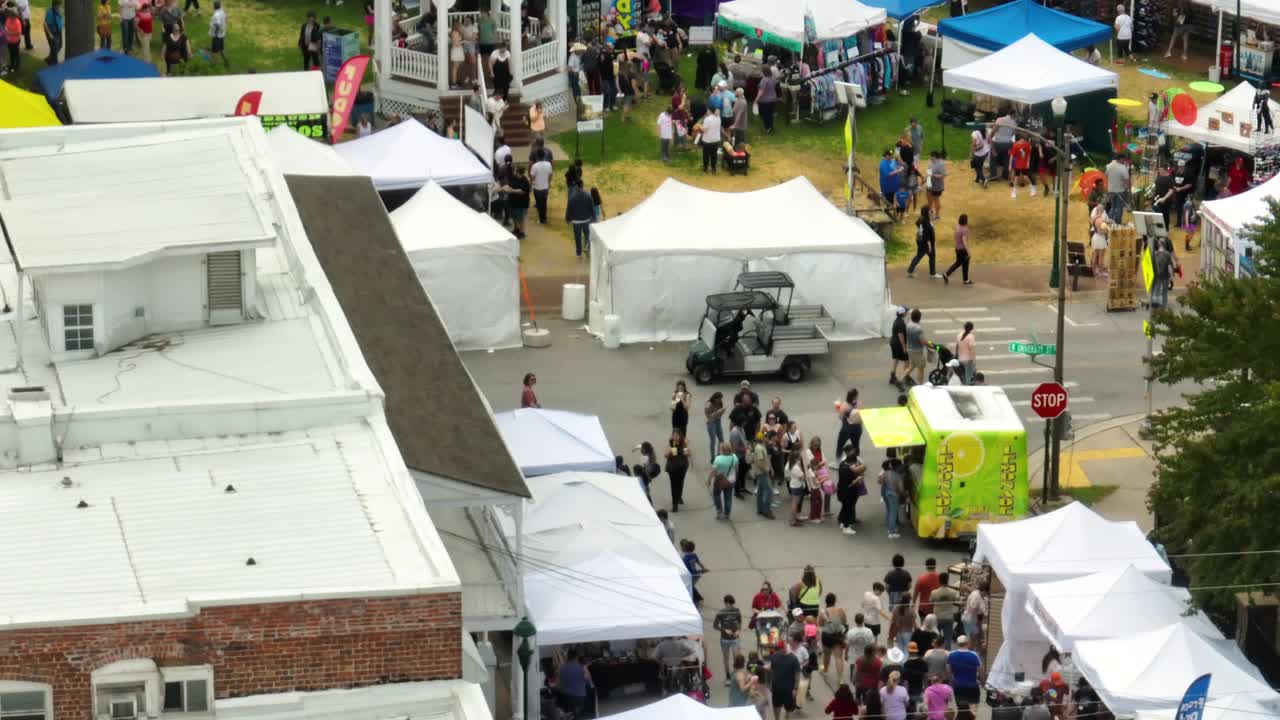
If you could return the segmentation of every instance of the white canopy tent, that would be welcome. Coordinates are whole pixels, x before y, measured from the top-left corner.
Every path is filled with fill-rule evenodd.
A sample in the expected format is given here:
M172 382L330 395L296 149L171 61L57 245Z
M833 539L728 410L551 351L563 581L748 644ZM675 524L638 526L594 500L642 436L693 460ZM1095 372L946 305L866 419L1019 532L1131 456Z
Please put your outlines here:
M1270 25L1280 25L1280 6L1272 0L1240 0L1237 6L1237 0L1196 0L1201 4L1209 5L1214 11L1233 17L1239 7L1242 18L1255 20Z
M853 0L809 0L780 2L776 0L731 0L718 6L718 19L721 24L749 36L755 36L757 30L764 35L763 41L796 48L806 42L805 21L807 14L812 16L817 41L844 39L870 27L884 23L888 16L883 8L869 7Z
M1213 101L1199 108L1195 122L1188 126L1173 120L1166 124L1166 132L1171 135L1247 153L1252 153L1254 141L1252 132L1248 137L1241 134L1241 124L1246 123L1256 130L1256 114L1252 108L1256 90L1250 82L1242 82ZM1268 100L1272 118L1280 118L1280 105L1273 100ZM1216 119L1218 129L1209 129L1210 119Z
M1052 512L1015 522L979 525L974 561L989 563L1006 590L1001 620L1004 641L989 673L988 681L1000 689L1013 688L1015 674L1021 672L1033 677L1039 673L1040 662L1049 644L1043 637L1035 619L1027 608L1027 588L1030 583L1064 580L1118 567L1133 566L1153 580L1167 585L1172 577L1170 569L1134 522L1110 522L1078 502Z
M1172 587L1151 578L1131 564L1101 572L1060 581L1029 584L1027 591L1027 607L1045 636L1063 652L1072 652L1077 641L1117 637L1160 628L1180 622L1207 638L1220 640L1224 637L1201 610L1190 616L1185 616L1192 599L1186 589Z
M278 125L266 134L267 141L272 157L280 171L287 175L332 176L350 176L359 174L331 146L323 142L304 137L287 125Z
M169 121L233 116L243 95L253 91L262 92L257 114L261 117L284 116L299 120L301 116L314 116L314 126L322 126L330 110L323 72L291 72L152 78L67 80L62 89L74 123L111 123Z
M1249 695L1239 694L1223 698L1215 698L1207 703L1203 712L1202 720L1259 720L1264 717L1274 716L1274 712L1266 708ZM1177 705L1157 710L1139 710L1136 714L1136 720L1176 720L1178 713Z
M610 473L588 472L561 472L527 479L532 498L523 505L523 531L526 535L551 529L576 526L586 517L598 522L608 522L627 527L662 527L638 480ZM509 536L514 533L514 523L504 528Z
M1273 717L1280 712L1280 694L1269 688L1256 669L1245 660L1232 641L1207 639L1182 622L1159 629L1112 638L1077 642L1075 652L1075 664L1090 682L1108 708L1117 716L1131 715L1139 711L1161 710L1178 704L1190 683L1201 675L1212 674L1209 690L1210 702L1243 693L1264 707Z
M1101 90L1118 88L1118 74L1092 65L1056 48L1032 33L1014 43L986 56L953 69L944 70L942 81L944 87L966 90L1026 104L1046 102L1060 96L1064 97Z
M450 194L434 182L428 182L404 204L390 213L391 221L421 283L441 317L455 346L460 350L513 348L521 346L520 321L519 243L511 233L487 215L476 211Z
M883 240L862 220L848 216L829 202L805 177L751 192L727 193L697 188L669 178L648 198L626 213L592 226L591 274L593 326L612 313L620 316L620 337L624 343L694 339L707 295L731 290L739 272L778 269L797 279L793 304L823 304L835 321L830 339L855 340L881 336L881 309L887 304ZM661 227L678 227L679 232L658 232Z
M675 569L687 586L691 584L691 577L663 529L649 525L622 525L606 521L586 520L575 524L526 534L523 540L524 553L534 571L550 566L561 567L575 565L588 560L604 552L612 552L642 564Z
M626 640L702 634L702 619L677 569L643 564L619 554L606 551L591 559L572 566L535 571L525 578L526 600L530 618L538 629L537 642L543 646L571 643Z
M1247 238L1247 230L1250 225L1263 222L1270 212L1269 202L1280 197L1280 174L1265 183L1239 194L1222 199L1204 202L1201 206L1201 213L1207 221L1201 246L1201 264L1202 272L1209 269L1234 277L1256 274L1256 267L1252 259L1253 242Z
M605 716L600 720L759 720L759 714L752 706L715 708L699 702L681 693L669 696L659 701L621 713Z
M337 144L334 149L359 173L371 177L376 188L381 191L415 189L431 181L443 186L491 184L493 178L489 169L462 141L447 139L429 129L413 118L407 120L362 138Z
M565 411L533 408L524 408L495 415L499 431L524 475L530 477L569 471L585 471L611 473L615 470L614 456L599 420L598 416Z

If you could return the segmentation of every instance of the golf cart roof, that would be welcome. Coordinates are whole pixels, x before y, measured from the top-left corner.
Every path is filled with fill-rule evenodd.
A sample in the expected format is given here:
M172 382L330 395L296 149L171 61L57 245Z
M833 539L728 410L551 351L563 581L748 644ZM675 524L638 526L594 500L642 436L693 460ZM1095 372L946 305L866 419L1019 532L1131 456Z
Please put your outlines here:
M738 287L746 291L768 288L785 288L790 289L794 288L794 284L788 274L780 271L758 271L741 273L738 277L737 282Z
M759 291L743 291L727 293L715 294L707 296L706 300L708 308L717 312L747 310L772 310L776 308L776 303L773 298Z

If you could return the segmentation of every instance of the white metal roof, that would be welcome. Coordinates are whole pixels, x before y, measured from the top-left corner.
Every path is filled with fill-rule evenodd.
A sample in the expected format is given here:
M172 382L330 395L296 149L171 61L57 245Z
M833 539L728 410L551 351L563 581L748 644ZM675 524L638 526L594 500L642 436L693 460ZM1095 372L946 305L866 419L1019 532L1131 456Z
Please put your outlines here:
M222 720L491 720L491 715L479 685L459 680L426 682L393 683L363 688L255 695L215 700L215 715Z
M6 474L0 487L0 574L7 579L0 593L0 626L117 620L139 616L190 612L196 606L306 595L340 596L415 590L457 590L459 581L432 528L414 521L423 508L403 505L406 481L387 469L373 429L366 425L351 425L279 436L265 435L187 443L188 451L175 451L174 444L151 444L155 455L114 462L69 463L60 469Z
M74 123L116 123L169 121L233 116L240 97L251 91L262 91L258 114L264 116L273 115L324 114L328 112L328 103L323 74L319 72L284 72L211 76L90 80L67 80L62 87Z
M262 198L242 160L240 141L233 133L215 132L148 142L89 144L80 147L46 146L0 158L0 188L4 189L0 213L19 265L30 273L127 267L163 255L242 249L272 245L277 237L269 218L268 199ZM67 193L65 187L80 188Z

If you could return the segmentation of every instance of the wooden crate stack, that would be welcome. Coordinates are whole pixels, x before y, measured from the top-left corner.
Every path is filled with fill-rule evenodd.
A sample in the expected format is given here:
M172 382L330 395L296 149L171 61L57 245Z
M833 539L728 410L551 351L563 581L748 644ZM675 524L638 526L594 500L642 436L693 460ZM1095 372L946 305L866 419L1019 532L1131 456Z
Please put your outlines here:
M1109 280L1107 302L1107 311L1131 311L1137 308L1138 273L1137 238L1136 231L1132 224L1120 225L1113 224L1110 229L1109 238Z

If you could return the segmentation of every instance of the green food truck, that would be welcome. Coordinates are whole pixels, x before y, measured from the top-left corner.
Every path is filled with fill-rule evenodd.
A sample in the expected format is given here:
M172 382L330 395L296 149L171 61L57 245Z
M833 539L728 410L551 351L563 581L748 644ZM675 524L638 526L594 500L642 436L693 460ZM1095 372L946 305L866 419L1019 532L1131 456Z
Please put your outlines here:
M895 448L908 467L908 497L903 500L906 512L919 537L941 539L975 536L979 522L1005 522L1025 518L1028 508L1027 449L1025 428L1002 388L991 386L916 386L910 390L906 407L864 409L859 412L867 435L877 448Z

